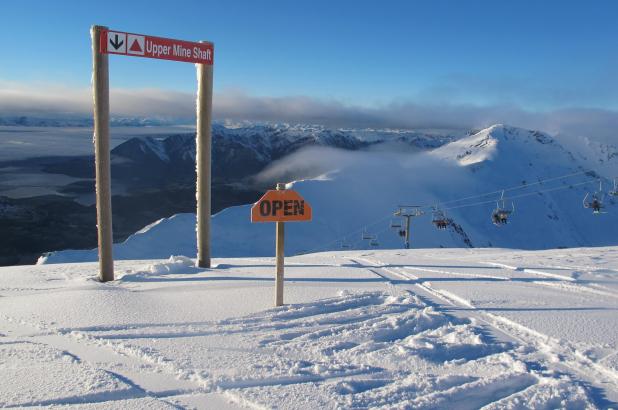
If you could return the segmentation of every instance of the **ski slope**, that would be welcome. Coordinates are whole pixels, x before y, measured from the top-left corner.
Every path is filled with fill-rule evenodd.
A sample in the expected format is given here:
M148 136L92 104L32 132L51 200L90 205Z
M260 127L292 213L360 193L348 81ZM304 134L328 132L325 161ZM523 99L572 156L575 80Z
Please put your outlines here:
M434 249L328 252L286 258L285 307L274 308L273 258L219 258L210 270L195 268L193 260L179 255L166 260L116 262L117 281L102 284L96 281L97 263L57 264L0 268L0 406L78 406L82 408L421 408L493 409L616 408L618 392L618 247L537 251L517 251L501 249Z
M390 226L393 213L399 205L422 205L425 215L412 221L412 248L495 247L525 249L542 249L585 246L605 246L618 244L618 234L612 227L618 226L618 205L613 197L607 196L605 214L593 215L590 209L584 209L582 202L587 193L598 189L599 180L603 181L606 191L617 168L615 163L618 157L599 151L599 164L592 160L593 151L588 148L585 162L574 149L577 145L571 142L569 150L548 134L500 125L496 125L426 153L385 151L377 152L349 152L324 149L293 154L276 163L267 171L270 177L313 161L329 171L313 179L296 182L288 186L298 191L313 206L314 220L310 223L287 224L286 251L288 255L320 251L369 248L369 242L361 239L363 231L376 236L379 243L378 249L402 248L402 240ZM270 224L250 224L250 204L226 209L214 216L212 224L212 254L219 257L268 256L274 253L274 226ZM152 224L113 248L116 259L140 259L163 258L179 254L194 256L196 251L194 214L179 214ZM97 250L65 250L41 258L40 263L58 263L97 260ZM498 228L491 223L490 216L502 191L515 208L510 224ZM438 203L453 222L446 231L437 231L431 223L431 208Z

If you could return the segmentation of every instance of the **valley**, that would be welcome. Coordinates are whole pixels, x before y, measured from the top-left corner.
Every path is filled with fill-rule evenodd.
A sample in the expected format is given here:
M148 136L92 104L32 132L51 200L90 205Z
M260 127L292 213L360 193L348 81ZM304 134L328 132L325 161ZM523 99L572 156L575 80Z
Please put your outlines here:
M14 149L15 144L28 147L38 140L37 153L45 154L29 158L28 151L11 152L0 158L0 227L5 234L0 239L0 265L34 263L43 252L65 249L93 249L96 245L94 194L94 162L91 143L87 141L88 128L48 127L5 127L0 135L0 146ZM344 131L330 130L323 127L280 124L247 124L233 125L215 124L213 141L213 189L212 208L215 213L231 206L252 203L280 177L294 179L314 176L329 170L330 164L306 167L287 174L255 178L272 163L307 147L323 147L354 151L392 144L402 144L409 150L415 151L429 149L456 138L452 135L439 135L410 131ZM195 135L180 127L125 127L113 129L112 176L114 240L121 243L131 234L154 221L180 213L195 212ZM55 151L59 140L65 140L74 155L66 155L67 149Z

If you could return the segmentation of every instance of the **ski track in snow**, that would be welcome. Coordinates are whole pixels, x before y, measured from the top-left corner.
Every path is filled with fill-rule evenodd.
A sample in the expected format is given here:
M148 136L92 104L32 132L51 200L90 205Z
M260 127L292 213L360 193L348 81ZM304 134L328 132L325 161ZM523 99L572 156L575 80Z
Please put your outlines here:
M606 288L601 285L596 285L601 289L597 289L576 283L577 279L573 277L550 273L534 269L524 268L493 262L479 262L482 264L504 268L509 270L518 271L560 280L566 282L549 282L540 280L533 283L545 286L552 286L561 288L563 290L574 292L587 293L605 296L614 298L618 298L618 294L613 293ZM457 273L447 272L452 275L461 275ZM509 278L504 278L505 280L509 280ZM602 290L602 289L606 289L609 291Z
M126 367L138 359L140 371L151 370L197 383L202 389L182 389L156 393L149 392L134 382L129 382L126 394L73 397L45 401L14 403L25 406L74 404L83 401L92 403L140 398L158 400L175 395L200 392L232 391L259 402L262 389L308 383L322 383L334 396L328 397L341 407L363 407L370 405L431 407L440 402L468 400L466 408L475 408L489 399L478 393L478 388L513 392L528 386L536 379L528 374L498 375L495 381L478 376L454 377L430 377L433 381L424 380L396 362L413 352L430 362L453 362L453 366L470 365L465 356L473 356L475 361L484 362L490 356L503 354L508 348L506 344L490 343L475 333L475 327L435 311L410 294L394 296L382 291L362 294L353 294L311 304L291 305L284 309L275 309L251 316L191 326L164 326L161 333L114 334L109 339L104 333L120 329L56 330L40 324L16 322L4 317L12 329L18 329L31 340L50 347L80 350L79 343L99 350L109 348L122 358L110 358ZM248 369L236 369L236 377L216 376L180 367L160 354L130 344L131 337L146 338L170 337L170 327L176 337L187 338L210 335L239 335L239 345L230 352L244 354L258 347L266 350L268 354ZM461 336L472 340L472 344L458 344L448 340L454 336ZM514 360L507 354L505 362L499 361L495 364L504 372ZM28 329L37 329L42 333L33 335L26 333ZM273 365L273 353L278 357L286 357ZM399 379L405 380L404 388L394 382ZM63 349L63 353L81 361L78 357ZM474 390L479 397L467 398ZM376 363L366 364L368 355ZM105 356L99 353L96 360L105 360ZM243 349L242 342L250 344ZM120 377L127 383L129 377ZM440 390L446 391L434 398ZM457 349L447 349L454 344ZM437 355L432 351L436 345ZM122 343L113 343L120 338ZM259 370L256 378L256 365Z
M512 283L520 272L543 277L525 283L577 294L615 296L610 290L602 291L583 285L575 278L494 262L477 262L478 266L491 265L496 269L477 274L473 266L460 266L464 272L444 267L386 263L379 253L348 253L305 263L290 260L289 269L355 269L377 277L379 281L363 278L372 286L351 291L341 290L338 295L222 319L185 322L145 321L65 326L63 320L51 322L36 315L0 314L0 370L13 379L0 388L0 406L55 406L85 404L98 407L153 408L215 407L220 408L455 408L459 409L538 408L604 408L601 390L618 391L616 351L596 360L578 344L550 336L480 306L452 290L440 288L435 281L443 277L492 283ZM198 287L202 273L189 265L190 260L177 257L139 269L130 268L122 280L104 285L58 270L72 293L91 287L115 294L128 292L135 298L147 296L147 279L184 279ZM64 288L50 272L37 285L2 286L0 300L35 297ZM29 372L40 388L23 391L23 380ZM267 259L243 259L252 266L263 266ZM57 376L57 381L46 380L45 371ZM220 270L243 265L220 264ZM222 273L209 280L224 280ZM241 277L231 276L232 283Z
M592 384L612 385L614 390L618 390L618 372L614 369L607 368L601 363L606 357L596 362L592 360L574 346L564 340L555 339L501 316L484 311L480 308L475 307L472 303L449 291L434 288L430 285L420 283L416 283L415 286L453 306L469 308L475 311L472 316L492 327L499 332L511 337L534 352L542 352L545 357L545 365L575 374ZM575 292L594 293L612 297L618 296L608 292L603 292L583 286L572 285L574 278L542 272L534 269L519 268L501 263L491 262L480 262L480 263L512 270L519 270L528 273L557 278L567 281L567 283L556 283L537 281L533 283ZM437 272L461 277L462 273L405 266L400 268L387 268L385 263L375 258L359 257L350 260L356 259L372 265L397 277L417 282L421 279L408 271ZM474 275L481 277L509 280L509 278L484 275ZM388 276L381 274L382 277Z

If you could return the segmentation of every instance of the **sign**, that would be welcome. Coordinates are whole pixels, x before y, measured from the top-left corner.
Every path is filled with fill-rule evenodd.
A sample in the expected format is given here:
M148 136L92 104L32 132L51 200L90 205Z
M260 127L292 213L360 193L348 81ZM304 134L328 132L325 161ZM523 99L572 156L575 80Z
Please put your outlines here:
M285 222L306 221L310 221L312 217L312 208L298 193L292 190L285 190L285 183L277 183L277 190L269 190L259 201L255 203L251 209L251 220L253 223L258 222L276 222L276 261L275 284L275 306L283 306L284 270L284 231Z
M96 224L98 241L99 277L102 282L114 281L112 212L110 143L109 121L110 115L109 92L109 61L108 54L112 54L182 61L196 63L197 79L197 91L196 112L197 116L196 139L196 170L197 175L196 188L197 210L196 236L197 242L197 265L202 268L211 268L210 228L211 222L211 196L212 128L211 124L212 102L214 44L207 42L199 43L176 40L112 30L105 26L93 25L91 31L93 67L92 76L94 110L94 127L96 198Z
M100 52L104 54L116 54L149 58L171 60L203 64L212 65L214 56L214 45L211 43L202 43L171 39L131 33L107 30L102 30L100 38Z
M312 208L298 193L292 190L269 190L259 201L255 203L251 209L251 222L281 222L310 221L312 218Z

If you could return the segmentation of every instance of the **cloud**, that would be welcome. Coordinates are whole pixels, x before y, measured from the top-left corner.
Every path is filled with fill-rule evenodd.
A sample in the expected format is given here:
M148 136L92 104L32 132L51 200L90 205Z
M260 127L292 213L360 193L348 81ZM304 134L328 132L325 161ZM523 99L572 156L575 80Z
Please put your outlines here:
M14 83L0 82L0 114L5 115L39 115L50 114L54 115L71 114L86 114L86 110L87 104L92 101L87 90L60 86L28 86Z
M320 124L330 127L387 128L447 128L468 129L485 127L497 122L555 133L573 134L614 140L618 126L618 112L608 109L582 108L578 107L539 111L524 110L516 105L479 105L460 103L423 102L399 100L379 106L366 106L346 104L336 100L320 99L302 96L266 97L249 95L236 89L215 94L213 112L215 119L249 120ZM0 115L37 115L42 116L91 115L92 99L90 88L73 88L61 86L37 86L0 82ZM110 97L112 116L148 116L193 121L195 114L195 94L155 89L112 89Z
M502 123L526 128L542 130L554 134L560 133L589 136L605 139L615 139L618 126L618 111L588 108L570 108L534 112L525 110L513 105L493 105L485 106L468 104L431 103L425 104L407 101L397 101L377 107L368 107L347 105L331 100L319 100L307 97L255 97L237 92L217 95L215 101L215 115L220 118L315 123L334 127L430 129L467 129L482 128L498 123Z
M64 86L50 85L35 86L0 82L0 115L45 115L54 116L71 115L80 116L91 115L93 102L91 89L87 87L83 88L73 88ZM110 89L110 108L112 115L129 116L160 116L172 118L189 118L195 110L194 96L187 93L168 91L157 89L140 89L136 90L120 89Z
M290 154L279 160L273 162L253 178L253 183L259 188L269 186L278 181L292 181L301 179L316 178L324 174L346 168L358 160L357 156L366 156L366 153L351 153L350 151L329 147L317 147L306 147Z
M460 166L456 163L442 160L425 152L414 152L410 150L360 151L351 151L328 147L314 146L301 149L274 162L252 179L256 189L270 188L277 182L289 182L302 179L320 179L327 180L335 176L340 183L348 186L348 190L367 195L367 186L372 186L377 191L384 189L400 189L401 184L383 184L385 179L410 181L409 190L400 193L401 201L413 203L423 198L416 197L419 192L431 192L432 188L448 179L452 183L460 187L471 182L471 174L460 172ZM412 188L423 185L423 189L417 190Z

